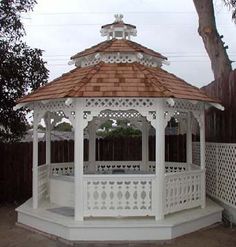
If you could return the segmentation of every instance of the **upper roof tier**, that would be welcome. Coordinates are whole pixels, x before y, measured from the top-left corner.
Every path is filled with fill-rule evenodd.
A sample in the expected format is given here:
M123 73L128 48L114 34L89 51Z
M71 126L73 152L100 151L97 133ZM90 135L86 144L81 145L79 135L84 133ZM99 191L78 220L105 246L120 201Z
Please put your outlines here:
M126 63L137 62L148 66L155 67L161 67L163 63L167 63L167 58L161 54L155 51L130 40L120 39L111 39L113 40L108 40L100 43L87 49L72 56L70 64L74 64L78 67L84 67L96 64L102 61L110 63Z

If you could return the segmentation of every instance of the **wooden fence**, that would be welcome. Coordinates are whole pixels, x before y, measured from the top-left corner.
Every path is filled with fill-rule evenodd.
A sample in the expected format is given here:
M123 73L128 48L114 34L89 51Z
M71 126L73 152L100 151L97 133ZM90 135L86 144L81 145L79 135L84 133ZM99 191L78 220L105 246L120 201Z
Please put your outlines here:
M236 121L236 70L233 70L228 77L224 77L212 82L206 86L202 88L209 95L218 98L221 102L221 104L225 107L225 111L222 111L212 108L206 111L206 140L209 142L219 142L232 143L236 143L236 127L235 129Z
M33 151L32 142L28 143L15 143L11 144L5 143L0 143L0 165L1 169L0 176L0 202L21 202L32 196L32 153ZM141 147L141 140L140 136L135 138L124 138L102 139L97 139L96 144L96 159L99 160L141 160L141 156L142 152ZM166 161L173 161L184 162L186 159L186 135L180 135L178 136L166 136ZM73 162L74 158L74 140L68 141L55 141L51 143L51 159L52 163L65 162ZM39 142L39 165L45 164L46 148L45 142ZM149 137L149 161L155 161L155 137ZM88 160L88 141L85 139L84 146L85 148L84 155L85 162Z

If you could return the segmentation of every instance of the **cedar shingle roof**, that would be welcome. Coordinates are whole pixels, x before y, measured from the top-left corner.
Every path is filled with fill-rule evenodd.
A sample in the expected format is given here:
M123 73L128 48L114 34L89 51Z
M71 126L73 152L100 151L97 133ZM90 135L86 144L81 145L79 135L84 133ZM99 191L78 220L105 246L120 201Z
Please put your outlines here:
M209 97L201 90L187 83L183 80L168 72L160 68L148 67L135 62L135 63L124 64L120 63L116 64L99 62L99 64L89 67L77 68L65 74L33 92L19 100L18 103L30 102L33 101L55 99L71 97L166 97L213 102L219 102L216 100Z
M111 39L113 40L108 40L100 43L87 49L72 56L71 59L73 59L89 55L100 52L110 53L108 52L138 52L145 53L149 55L163 59L168 59L159 53L139 44L135 42L129 40L121 39Z

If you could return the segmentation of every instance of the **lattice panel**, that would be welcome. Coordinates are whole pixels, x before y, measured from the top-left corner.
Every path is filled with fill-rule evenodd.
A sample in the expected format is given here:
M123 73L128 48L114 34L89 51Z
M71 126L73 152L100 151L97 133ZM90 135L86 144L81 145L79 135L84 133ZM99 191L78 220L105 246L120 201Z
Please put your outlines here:
M200 111L204 108L202 108L202 103L198 103L194 104L187 100L174 99L175 103L174 106L170 106L167 101L166 103L165 101L165 106L168 110L168 108L174 110L179 110L196 111Z
M154 100L149 98L87 98L86 101L86 105L84 106L88 107L103 108L105 107L110 108L114 107L115 108L120 107L131 108L138 107L142 107L146 108L150 107L154 105Z
M206 190L207 194L214 195L216 195L217 191L217 164L216 166L217 160L217 149L215 145L208 144L207 146L206 144ZM198 142L198 153L200 157L200 146Z
M107 110L100 112L101 113L97 116L100 118L106 118L123 119L127 119L140 118L141 116L142 115L138 112L134 110L122 111L114 111Z
M201 171L196 172L195 170L194 172L182 173L181 174L175 173L166 174L165 177L165 184L164 188L166 188L166 199L164 209L165 214L166 214L194 207L201 205L201 197L202 199L201 190L201 176L204 175Z
M74 106L73 102L71 105L66 105L65 102L65 98L64 100L50 101L44 104L42 103L34 103L34 107L35 107L40 111L48 111L55 112L65 110L69 110L74 111Z
M235 208L236 208L236 148L236 144L207 143L206 146L206 190L208 194ZM193 143L194 147L194 152L196 156L199 156L200 151L199 150L199 143Z
M87 197L85 201L85 210L87 215L92 216L121 216L130 215L128 216L137 215L150 215L152 208L152 180L139 177L141 178L132 179L124 177L118 179L114 177L112 178L107 178L106 176L102 179L91 178L85 181L86 193Z
M217 180L218 178L217 185L218 183L217 190L217 196L235 207L236 207L236 145L219 144L217 148L219 153L215 156L218 158L217 167Z

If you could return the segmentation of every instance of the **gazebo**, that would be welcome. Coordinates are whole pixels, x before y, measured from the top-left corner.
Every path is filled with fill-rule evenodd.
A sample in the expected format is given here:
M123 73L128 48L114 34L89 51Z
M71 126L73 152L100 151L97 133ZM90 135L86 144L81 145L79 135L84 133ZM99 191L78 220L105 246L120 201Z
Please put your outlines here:
M122 15L117 15L113 23L102 26L100 34L108 39L73 56L70 63L77 67L19 100L17 107L25 107L33 111L33 197L18 208L18 223L69 240L147 240L170 239L212 224L221 220L221 208L206 198L205 189L205 130L204 113L205 109L212 106L221 109L222 107L217 100L209 97L201 90L162 69L162 64L167 63L167 58L159 53L130 40L132 36L136 36L136 27L123 22ZM124 119L130 121L142 131L142 161L98 161L95 157L96 129L108 119ZM74 163L51 163L50 130L64 118L68 118L74 128ZM165 162L165 129L171 118L175 118L186 134L186 162ZM46 130L46 164L38 166L38 124L44 119ZM192 130L197 124L200 131L200 166L194 164L192 148ZM155 162L148 160L148 134L151 126L155 129L156 136L155 155ZM84 135L85 129L89 137L89 160L84 162Z

